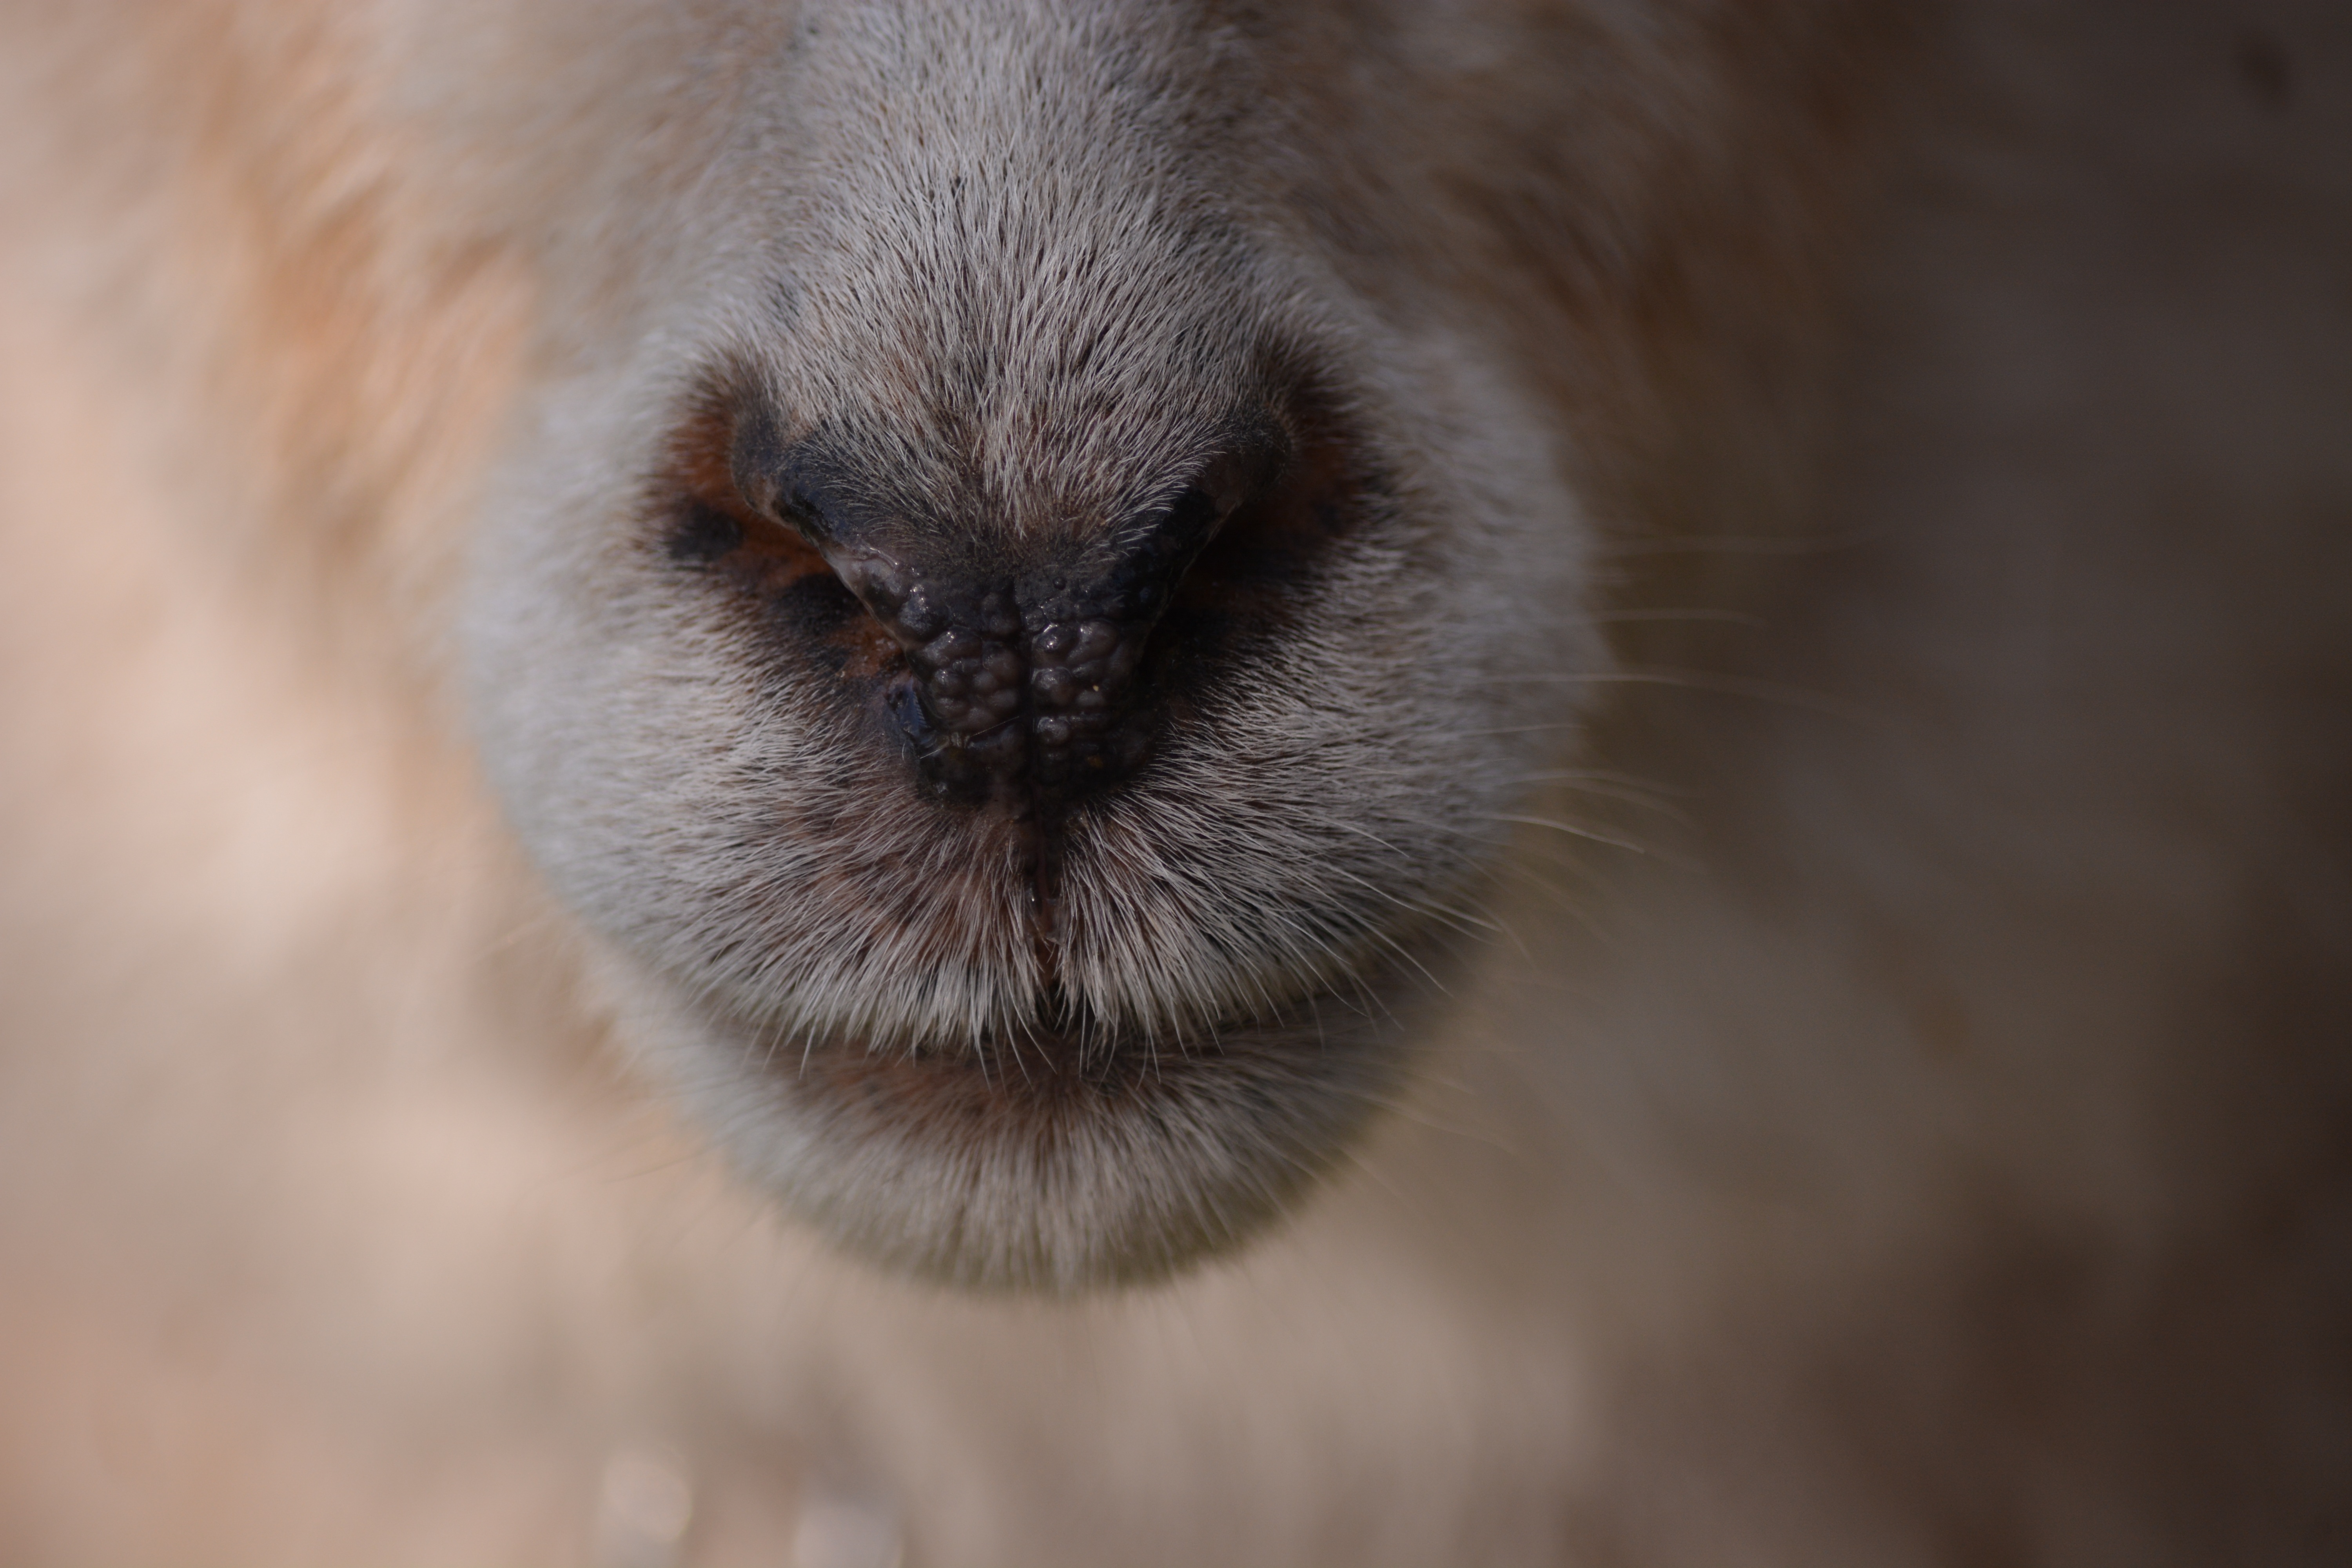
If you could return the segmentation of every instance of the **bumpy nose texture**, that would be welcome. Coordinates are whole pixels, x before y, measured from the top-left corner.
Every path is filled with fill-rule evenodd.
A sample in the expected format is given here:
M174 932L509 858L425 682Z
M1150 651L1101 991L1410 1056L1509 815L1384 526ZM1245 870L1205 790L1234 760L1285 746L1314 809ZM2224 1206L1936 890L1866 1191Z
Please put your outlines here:
M1148 749L1150 737L1125 699L1146 631L1097 616L1076 621L1045 621L1030 639L1033 771L1037 787L1049 792L1067 791L1091 781L1108 782L1132 771Z
M1217 507L1197 490L1107 548L1069 549L1017 573L995 575L985 567L958 571L868 550L836 549L835 571L908 652L910 680L892 706L915 744L923 778L940 795L973 804L994 801L1022 816L1057 810L1080 795L1129 775L1149 753L1155 719L1136 681L1145 645L1178 581L1214 527Z
M887 700L914 746L921 778L941 798L998 805L1023 818L1053 815L1087 791L1127 778L1148 756L1158 720L1139 679L1146 644L1181 578L1227 516L1269 484L1286 461L1286 442L1271 419L1238 416L1219 449L1172 503L1122 519L1092 536L1061 542L1012 541L994 552L961 530L928 536L877 511L820 439L785 443L767 408L755 405L738 415L729 458L733 481L746 502L799 531L906 653L908 673Z

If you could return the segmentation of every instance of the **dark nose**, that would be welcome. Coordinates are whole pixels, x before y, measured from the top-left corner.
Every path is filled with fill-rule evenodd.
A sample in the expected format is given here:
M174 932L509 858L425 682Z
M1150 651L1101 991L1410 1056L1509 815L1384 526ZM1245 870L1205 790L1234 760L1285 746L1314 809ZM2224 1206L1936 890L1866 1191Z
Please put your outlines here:
M908 671L886 699L913 748L921 779L940 797L969 805L995 804L1021 817L1055 815L1080 797L1129 777L1148 758L1163 718L1143 676L1145 647L1183 575L1229 513L1270 479L1281 458L1273 440L1256 436L1233 443L1171 500L1087 531L1090 537L1050 542L1016 541L994 551L964 539L927 539L902 526L859 521L856 506L793 481L791 460L738 438L737 483L755 503L799 530L906 654Z
M940 562L845 549L835 565L838 575L907 651L910 679L893 702L899 722L915 742L922 776L943 797L1051 809L1130 774L1149 755L1157 717L1138 679L1145 644L1182 574L1215 527L1216 511L1197 489L1158 516L1144 520L1110 549L1046 551L1009 573L986 561Z

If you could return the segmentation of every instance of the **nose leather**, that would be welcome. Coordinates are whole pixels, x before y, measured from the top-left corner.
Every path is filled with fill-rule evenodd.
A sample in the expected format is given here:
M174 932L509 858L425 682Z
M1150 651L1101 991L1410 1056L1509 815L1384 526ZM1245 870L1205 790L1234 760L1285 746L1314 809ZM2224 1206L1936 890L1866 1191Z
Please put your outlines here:
M1149 755L1158 719L1139 679L1145 646L1185 570L1215 528L1216 508L1196 490L1108 542L1049 549L1014 571L836 543L825 551L837 574L908 654L908 678L891 708L914 744L919 773L937 795L970 804L998 803L1020 816L1057 811L1083 795L1129 777Z
M1227 517L1271 485L1288 461L1287 436L1264 414L1236 413L1211 457L1173 500L1097 526L987 543L985 528L918 529L874 506L869 490L822 437L787 443L767 407L756 404L739 414L729 458L735 487L747 502L800 533L905 653L908 669L886 701L909 742L921 781L941 799L998 805L1023 818L1054 815L1086 794L1128 778L1148 759L1161 717L1145 687L1144 649L1184 575Z

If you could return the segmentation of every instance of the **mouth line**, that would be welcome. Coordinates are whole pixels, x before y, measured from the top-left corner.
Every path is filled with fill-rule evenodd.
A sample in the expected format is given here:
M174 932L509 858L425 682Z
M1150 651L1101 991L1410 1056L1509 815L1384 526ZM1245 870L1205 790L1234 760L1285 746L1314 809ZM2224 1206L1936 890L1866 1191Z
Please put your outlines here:
M1223 1058L1261 1055L1269 1048L1299 1046L1344 1049L1349 1038L1386 1022L1383 1011L1334 985L1306 993L1270 1014L1231 1015L1213 1025L1151 1030L1132 1026L1069 1026L1032 1019L1022 1026L986 1030L961 1040L893 1040L850 1031L817 1033L774 1055L772 1070L788 1077L804 1076L814 1063L901 1063L919 1071L973 1073L1011 1091L1025 1081L1059 1078L1104 1088L1169 1070L1195 1071ZM1343 1016L1326 1018L1336 1008Z
M812 989L758 984L660 963L646 971L711 1041L728 1040L761 1079L789 1080L803 1063L905 1060L933 1071L970 1070L986 1077L1120 1079L1180 1063L1208 1062L1274 1049L1343 1054L1357 1042L1388 1033L1445 993L1442 973L1462 956L1466 933L1430 920L1368 931L1349 954L1327 952L1313 968L1239 967L1191 995L1110 995L1117 1010L1103 1008L1068 989L1052 905L1040 897L1032 866L1026 912L1003 911L1025 925L1035 964L1024 973L983 962L967 974L958 960L946 971L876 969L819 973Z
M892 1270L975 1289L1013 1289L1061 1295L1163 1278L1203 1256L1229 1251L1271 1225L1327 1173L1410 1074L1414 1015L1442 994L1412 980L1437 958L1438 937L1423 931L1404 955L1305 985L1292 999L1230 1013L1214 1025L1155 1029L1052 1020L916 1039L853 1026L766 1029L707 995L699 1008L672 991L674 1064L690 1105L719 1129L739 1167L843 1247Z
M1402 937L1410 956L1390 955L1368 966L1310 981L1295 993L1248 1010L1229 1012L1210 1022L1139 1024L1070 1018L1058 999L1044 1000L1030 1014L961 1034L901 1034L846 1024L791 1026L707 997L696 1010L735 1039L763 1079L784 1085L850 1068L892 1067L937 1079L968 1077L994 1095L1013 1099L1051 1092L1055 1086L1118 1091L1168 1076L1195 1078L1227 1064L1288 1058L1340 1058L1393 1035L1415 1005L1436 955L1425 933L1422 941Z

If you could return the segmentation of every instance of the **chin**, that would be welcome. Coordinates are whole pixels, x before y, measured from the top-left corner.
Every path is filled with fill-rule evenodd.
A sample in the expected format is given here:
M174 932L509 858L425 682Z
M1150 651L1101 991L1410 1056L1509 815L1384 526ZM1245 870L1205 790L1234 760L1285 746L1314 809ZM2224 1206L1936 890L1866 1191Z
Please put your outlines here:
M889 1270L971 1289L1063 1294L1155 1281L1255 1237L1297 1205L1400 1088L1415 989L1392 974L1375 974L1349 991L1299 994L1265 1016L1233 1018L1187 1039L1093 1032L1043 1021L950 1044L913 1046L856 1036L796 1036L696 1005L673 987L616 963L608 968L627 1035L652 1069L719 1138L739 1169L849 1252Z

